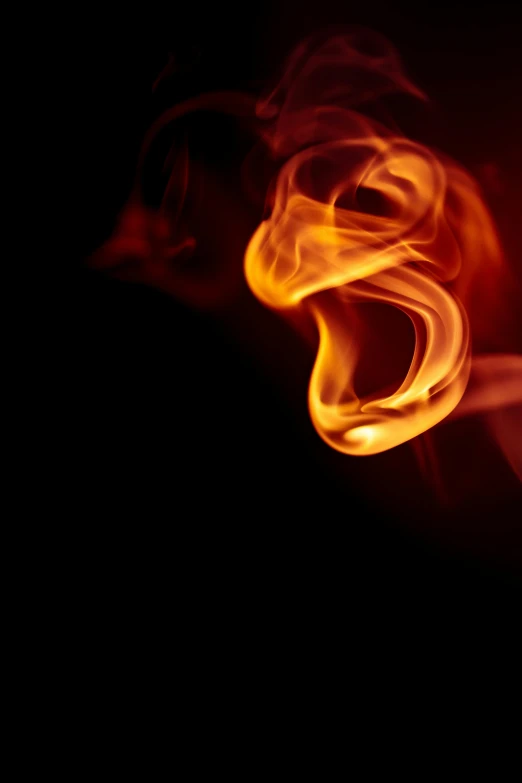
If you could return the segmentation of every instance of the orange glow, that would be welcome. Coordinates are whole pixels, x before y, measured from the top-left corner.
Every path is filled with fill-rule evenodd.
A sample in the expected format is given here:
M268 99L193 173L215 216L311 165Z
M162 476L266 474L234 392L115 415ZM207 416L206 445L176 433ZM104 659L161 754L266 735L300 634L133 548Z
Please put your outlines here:
M460 166L353 108L396 91L423 99L422 93L408 81L391 46L380 37L366 34L365 38L343 35L323 42L314 52L305 44L296 51L278 88L258 106L258 115L271 123L264 134L274 157L285 159L277 178L269 217L260 225L250 241L245 256L245 273L251 290L265 305L286 312L297 308L312 316L320 341L309 387L309 411L318 434L335 449L351 455L370 455L395 447L436 425L457 407L467 387L471 364L470 318L480 311L484 325L490 308L498 307L498 280L504 264L493 224L475 181ZM369 394L358 394L354 380L361 349L360 333L356 325L355 305L368 302L387 304L401 309L411 320L415 333L415 347L409 370L399 388L384 388ZM522 399L520 366L514 368L511 395Z

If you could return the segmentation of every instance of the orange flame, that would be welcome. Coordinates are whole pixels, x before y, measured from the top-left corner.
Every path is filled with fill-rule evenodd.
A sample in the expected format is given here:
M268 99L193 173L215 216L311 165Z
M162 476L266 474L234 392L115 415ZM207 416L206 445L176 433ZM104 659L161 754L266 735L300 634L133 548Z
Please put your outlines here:
M396 53L381 36L365 34L363 39L354 35L331 38L310 53L310 43L299 48L278 88L258 106L258 115L275 121L265 136L274 155L287 158L277 178L270 217L259 226L247 247L244 270L253 293L268 306L286 311L297 308L310 313L318 329L319 345L309 387L309 409L314 426L325 441L338 451L354 455L370 455L392 448L435 426L455 409L465 392L471 365L471 340L468 316L480 310L483 323L487 316L486 307L498 307L497 282L504 265L493 223L474 180L455 163L353 109L393 91L424 97L403 75ZM401 309L411 319L415 332L415 348L409 371L399 388L386 388L372 394L358 395L354 379L362 348L353 305L363 302L385 303ZM518 401L522 400L521 373L514 380Z
M381 36L368 30L310 40L297 47L278 86L256 106L262 136L279 170L269 202L271 213L252 236L245 253L245 272L250 287L262 302L289 315L298 311L311 315L320 340L309 388L309 407L314 426L325 441L338 451L354 455L376 454L405 442L446 419L483 412L514 471L522 478L522 357L505 353L471 358L471 341L484 342L490 352L492 328L506 310L505 286L511 283L491 218L474 179L453 161L404 136L377 100L402 93L425 102L427 97L404 74L397 51ZM143 141L133 189L113 235L94 255L90 263L120 277L153 285L196 307L226 306L239 289L240 271L233 266L234 249L243 252L240 231L243 204L205 170L206 200L200 197L201 164L189 162L187 143L174 144L164 166L165 186L160 205L155 209L146 204L143 185L145 164L159 134L168 126L197 111L214 111L248 119L253 115L254 99L242 93L222 92L191 98L161 114ZM362 303L388 304L406 313L414 327L415 347L404 381L369 394L358 391L357 372L364 357L364 332L369 326L359 317ZM227 262L216 267L198 263L196 233L201 223L211 227L213 255ZM480 171L492 189L499 189L498 173L492 163ZM266 163L257 146L246 164ZM252 194L264 185L246 180ZM226 253L214 252L222 236Z

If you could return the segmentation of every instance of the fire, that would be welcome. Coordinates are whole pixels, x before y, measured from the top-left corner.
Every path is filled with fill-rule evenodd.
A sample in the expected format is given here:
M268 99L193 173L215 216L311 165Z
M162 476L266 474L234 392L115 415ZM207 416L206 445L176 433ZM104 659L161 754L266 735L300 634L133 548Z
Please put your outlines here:
M255 147L242 172L253 166L279 171L268 192L269 217L260 224L245 249L244 268L248 284L258 299L292 319L301 314L311 318L318 336L317 353L309 385L309 411L319 435L336 450L351 455L370 455L385 451L418 436L443 420L480 413L485 415L510 464L522 479L522 357L504 352L472 357L472 341L491 350L491 338L506 309L506 290L512 285L493 223L477 183L459 164L402 134L381 99L402 95L426 103L428 98L405 75L398 54L386 39L368 30L306 41L295 50L277 87L261 101L239 92L210 93L189 99L163 113L146 134L139 158L134 186L113 235L91 259L93 265L120 277L156 286L196 308L227 307L241 285L241 271L232 264L243 255L244 199L232 198L212 172L189 158L187 143L173 145L165 163L163 197L155 208L146 203L143 180L150 151L165 128L195 112L219 112L257 123L270 160L263 158L263 144ZM365 335L370 327L360 313L369 304L396 307L410 319L416 340L404 381L361 392L356 378L365 353ZM197 254L203 224L211 236L211 255L219 259L216 267L198 263ZM251 171L244 181L251 195L265 191L263 180ZM486 164L481 174L494 190L500 186L494 164Z
M471 368L471 333L469 319L479 308L484 322L488 306L498 307L495 291L504 263L493 223L474 179L455 163L406 137L400 132L353 108L392 92L403 92L421 99L425 96L402 73L396 53L383 38L367 35L363 41L358 36L341 36L325 41L311 53L310 45L299 47L277 89L258 106L258 115L272 123L264 134L274 157L286 158L277 176L269 217L258 227L245 252L245 272L250 288L263 303L291 315L296 308L311 315L320 340L309 386L309 411L317 432L333 449L356 456L380 453L417 436L446 418L458 405L465 392ZM360 325L355 306L367 302L393 305L410 317L415 333L415 347L408 373L400 386L359 395L354 380L361 353ZM515 400L522 401L520 365L513 380Z

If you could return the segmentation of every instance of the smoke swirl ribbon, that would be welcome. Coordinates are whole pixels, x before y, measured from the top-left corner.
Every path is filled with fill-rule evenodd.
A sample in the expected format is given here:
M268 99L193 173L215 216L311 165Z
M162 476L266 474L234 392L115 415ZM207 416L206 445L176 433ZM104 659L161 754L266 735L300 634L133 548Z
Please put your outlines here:
M270 216L258 227L245 253L245 272L250 288L263 303L284 312L296 307L306 310L315 321L320 341L309 387L309 408L313 424L323 439L336 450L353 455L371 455L399 445L434 426L455 410L465 391L471 368L470 328L464 300L472 307L477 272L482 275L482 286L501 270L502 258L494 226L475 181L460 166L354 108L391 92L403 92L424 100L422 93L404 77L397 55L388 42L374 34L363 40L356 35L333 37L314 46L307 42L294 55L279 86L258 106L258 115L271 123L265 137L274 156L285 159L275 182ZM415 348L409 370L399 388L358 396L353 382L361 348L353 321L353 304L376 301L399 308L411 319L415 332Z

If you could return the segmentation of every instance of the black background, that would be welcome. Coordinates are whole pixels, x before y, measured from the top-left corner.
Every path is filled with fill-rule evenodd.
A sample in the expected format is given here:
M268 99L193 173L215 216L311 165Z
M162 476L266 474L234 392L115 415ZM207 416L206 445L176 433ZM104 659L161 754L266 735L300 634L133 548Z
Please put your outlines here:
M109 236L130 189L141 138L155 116L169 103L212 89L251 89L274 75L293 44L320 25L362 23L388 35L403 54L409 74L442 106L438 127L430 129L442 147L470 166L494 160L508 175L506 205L499 217L516 253L521 240L510 230L521 202L519 145L522 71L518 49L521 26L514 7L499 3L476 7L391 3L343 4L279 3L242 6L148 7L108 14L81 7L58 51L65 119L56 133L70 163L55 239L64 287L57 332L59 439L63 461L59 493L69 521L55 533L62 552L71 612L79 626L90 623L96 637L115 638L133 628L154 647L171 634L199 656L237 636L250 648L266 644L266 633L282 638L298 626L314 640L334 641L346 632L357 647L363 625L379 636L382 654L420 626L435 626L446 641L472 621L476 628L513 614L518 601L518 579L506 561L423 537L421 524L415 534L378 503L379 488L371 497L359 487L356 472L331 470L331 459L309 422L306 409L306 380L311 360L284 324L244 293L258 326L283 364L288 350L295 351L297 393L284 395L275 378L234 333L234 323L200 313L152 289L111 280L87 268L83 260ZM150 85L167 62L169 51L197 64L170 80L168 89L153 98ZM214 155L230 130L215 122Z

